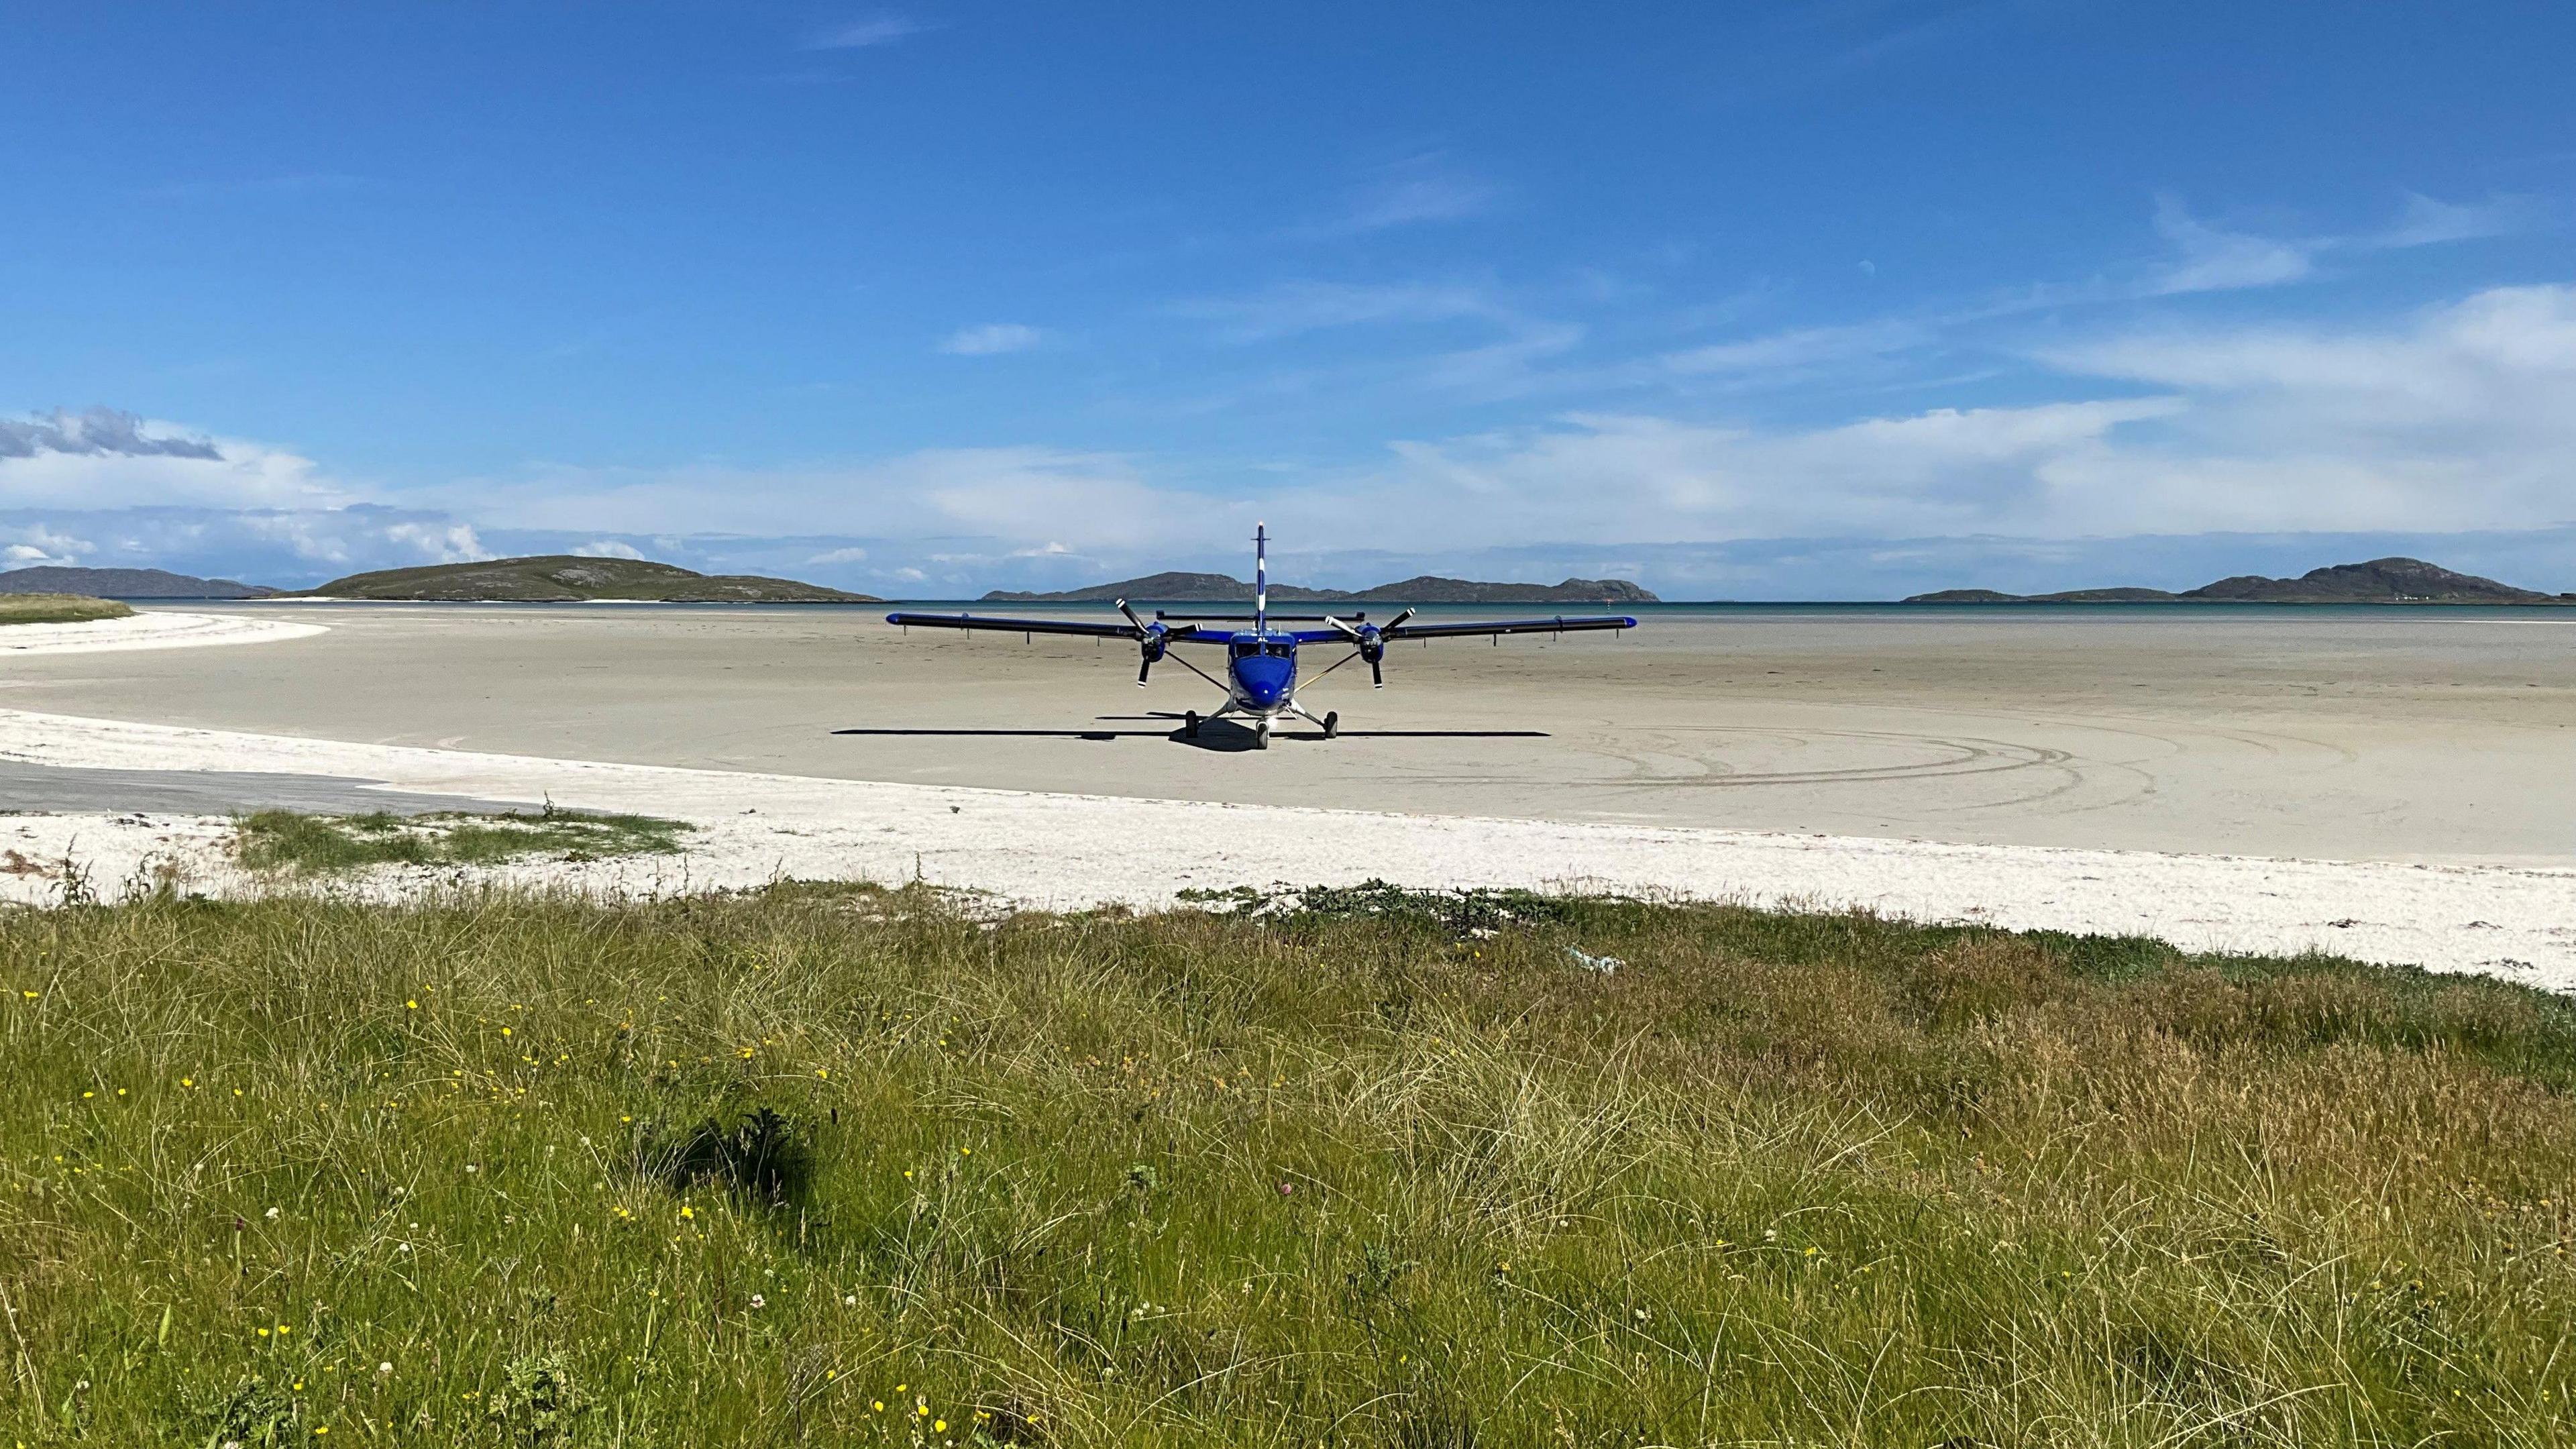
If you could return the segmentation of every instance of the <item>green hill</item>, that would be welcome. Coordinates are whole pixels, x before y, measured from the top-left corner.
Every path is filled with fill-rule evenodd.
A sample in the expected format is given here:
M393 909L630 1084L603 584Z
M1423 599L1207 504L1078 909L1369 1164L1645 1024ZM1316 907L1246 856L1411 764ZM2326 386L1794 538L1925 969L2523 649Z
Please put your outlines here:
M345 577L307 591L311 597L397 601L506 602L576 602L600 600L748 603L875 603L874 597L789 580L759 576L705 575L671 565L647 561L573 556L539 556L369 572Z
M1908 597L1906 603L1949 604L2059 603L2197 603L2201 602L2430 604L2445 605L2523 605L2576 603L2576 594L2553 595L2519 588L2410 558L2390 557L2361 563L2321 567L2295 579L2243 574L2180 593L2137 587L2094 588L2036 595L2016 595L1981 589L1953 589Z

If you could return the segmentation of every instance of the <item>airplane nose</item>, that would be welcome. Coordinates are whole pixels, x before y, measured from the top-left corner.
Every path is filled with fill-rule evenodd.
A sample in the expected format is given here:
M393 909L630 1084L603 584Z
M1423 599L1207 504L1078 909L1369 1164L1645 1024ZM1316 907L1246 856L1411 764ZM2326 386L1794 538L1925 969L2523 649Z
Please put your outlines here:
M1264 656L1234 660L1234 672L1237 683L1248 702L1256 706L1265 708L1279 704L1286 697L1293 675L1293 667L1288 660Z

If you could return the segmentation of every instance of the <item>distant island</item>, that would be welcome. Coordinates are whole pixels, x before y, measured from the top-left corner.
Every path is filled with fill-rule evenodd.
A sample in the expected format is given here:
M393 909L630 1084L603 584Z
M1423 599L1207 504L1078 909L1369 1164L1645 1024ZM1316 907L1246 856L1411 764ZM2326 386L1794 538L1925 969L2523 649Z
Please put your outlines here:
M223 579L199 578L158 569L102 568L45 565L0 572L0 594L36 594L75 595L107 599L142 600L182 599L197 600L253 599L275 596L280 590Z
M759 576L709 575L650 561L575 556L538 556L368 572L345 577L290 597L391 601L555 603L597 601L744 603L877 603L877 598L789 580Z
M1570 578L1556 585L1482 582L1425 575L1356 592L1273 585L1268 592L1274 602L1424 603L1443 604L1600 604L1661 602L1656 595L1630 581ZM1061 592L993 591L983 596L983 602L1087 602L1123 599L1163 602L1247 602L1253 585L1225 574L1166 572Z
M2523 589L2411 558L2393 557L2320 568L2294 579L2243 574L2180 593L2133 587L2096 588L2037 595L2017 595L1979 589L1955 589L1911 596L1902 602L1928 604L2102 603L2216 603L2502 605L2560 605L2576 603L2576 593L2551 594Z

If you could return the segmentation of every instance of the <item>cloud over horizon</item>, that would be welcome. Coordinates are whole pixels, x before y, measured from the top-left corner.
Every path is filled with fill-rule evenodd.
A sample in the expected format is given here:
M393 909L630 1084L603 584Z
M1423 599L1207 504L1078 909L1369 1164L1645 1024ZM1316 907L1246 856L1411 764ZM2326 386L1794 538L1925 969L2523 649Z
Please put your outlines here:
M338 571L479 556L503 539L552 538L558 547L639 548L638 539L731 539L722 548L822 561L845 583L942 579L963 588L1232 557L1257 513L1297 552L1328 561L1361 518L1374 547L1417 561L1495 555L1534 541L1614 556L1643 540L1708 549L1787 539L2012 538L2045 541L2232 534L2417 535L2563 528L2576 510L2576 284L2496 287L2362 327L2150 320L2035 346L2028 359L2073 395L2059 401L1878 411L1798 427L1644 407L1569 409L1537 423L1410 440L1244 491L1201 483L1190 458L1020 444L950 447L788 466L548 467L397 489L353 484L288 447L212 436L103 409L0 420L0 543L49 560L114 556L186 565ZM1306 285L1191 314L1247 340L1363 321L1487 316L1490 303L1471 291ZM1674 355L1678 373L1772 368L1905 342L1902 333L1824 331L1734 353L1721 347Z

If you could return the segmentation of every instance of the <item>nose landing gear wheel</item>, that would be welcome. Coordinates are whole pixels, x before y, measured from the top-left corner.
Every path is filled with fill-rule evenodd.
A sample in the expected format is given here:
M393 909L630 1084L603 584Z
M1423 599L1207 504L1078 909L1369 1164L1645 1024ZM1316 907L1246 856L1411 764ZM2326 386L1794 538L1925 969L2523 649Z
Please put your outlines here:
M1185 712L1184 723L1182 733L1185 738L1197 738L1200 733L1201 719L1195 710Z
M1338 732L1338 712L1328 712L1323 721L1323 729L1324 737L1328 740L1337 738Z
M1254 743L1255 750L1266 750L1270 748L1271 738L1271 723L1265 719L1256 724Z

